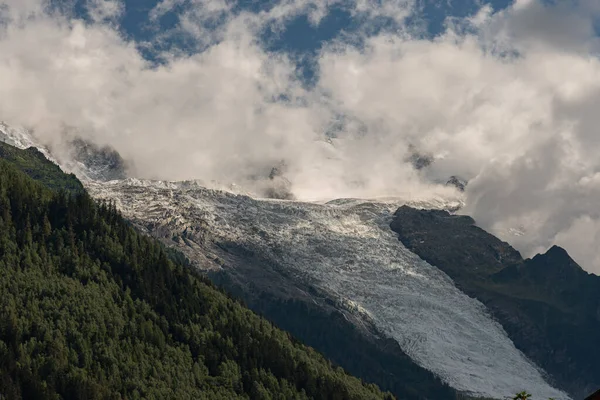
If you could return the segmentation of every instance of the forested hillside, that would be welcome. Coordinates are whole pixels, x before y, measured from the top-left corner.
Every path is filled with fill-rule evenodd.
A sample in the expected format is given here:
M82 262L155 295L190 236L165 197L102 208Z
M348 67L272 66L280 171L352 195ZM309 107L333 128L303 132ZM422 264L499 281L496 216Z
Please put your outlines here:
M4 159L35 180L47 187L54 190L62 190L72 192L83 192L84 188L80 181L72 174L65 174L58 165L48 161L44 155L36 147L31 147L24 150L16 148L6 143L0 141L0 159Z
M300 343L213 287L206 278L194 272L156 241L141 235L123 220L112 204L96 204L85 192L54 191L21 172L13 162L0 158L0 399L134 399L138 398L225 399L243 398L262 399L372 399L391 398L372 385L366 385L333 366L318 353Z

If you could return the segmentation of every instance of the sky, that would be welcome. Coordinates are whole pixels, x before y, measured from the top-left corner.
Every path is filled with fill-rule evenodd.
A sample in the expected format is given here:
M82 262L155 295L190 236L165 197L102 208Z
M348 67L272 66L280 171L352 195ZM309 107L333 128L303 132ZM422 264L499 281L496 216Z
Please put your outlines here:
M128 161L131 176L167 180L199 179L206 182L236 183L260 195L272 183L267 177L276 166L298 200L317 200L348 197L451 195L453 190L443 185L452 174L468 180L464 212L474 217L478 225L508 241L528 257L555 244L562 245L585 270L600 273L600 254L595 249L600 240L600 145L600 113L595 111L600 100L600 3L596 0L435 1L431 0L244 0L0 0L0 120L31 129L42 142L58 150L75 135L100 145L111 145ZM414 151L431 156L435 161L426 169L416 170L409 160Z

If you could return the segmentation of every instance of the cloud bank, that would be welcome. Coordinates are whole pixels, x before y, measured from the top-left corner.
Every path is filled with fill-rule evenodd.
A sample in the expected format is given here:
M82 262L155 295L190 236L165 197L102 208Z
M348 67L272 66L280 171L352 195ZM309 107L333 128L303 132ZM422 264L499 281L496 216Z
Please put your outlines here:
M600 11L597 1L583 0L545 5L536 0L519 0L503 11L495 12L484 6L476 15L463 19L448 19L446 33L433 39L425 39L415 27L405 23L415 8L412 1L383 2L361 1L342 3L357 20L363 21L364 29L340 33L335 40L323 44L315 60L319 72L312 86L303 81L297 62L285 52L267 51L260 37L266 28L276 31L298 15L307 15L314 25L341 2L282 1L256 10L241 9L232 2L163 0L152 10L149 25L176 9L180 13L175 28L156 37L176 44L161 47L160 64L144 58L141 49L154 46L124 36L118 25L127 8L118 0L91 0L86 3L87 19L42 0L0 0L0 119L31 128L41 141L58 149L72 133L100 145L112 145L130 164L134 176L170 180L192 179L239 184L259 191L274 167L283 172L295 197L309 200L340 197L369 197L452 192L440 184L454 174L468 180L465 210L482 226L510 242L528 256L559 243L586 269L600 274L600 258L594 248L600 237L600 134L600 114L595 109L600 100L600 43L596 33ZM418 172L408 160L412 147L434 156L436 162ZM370 29L384 15L396 21L393 30ZM186 43L186 52L176 45Z

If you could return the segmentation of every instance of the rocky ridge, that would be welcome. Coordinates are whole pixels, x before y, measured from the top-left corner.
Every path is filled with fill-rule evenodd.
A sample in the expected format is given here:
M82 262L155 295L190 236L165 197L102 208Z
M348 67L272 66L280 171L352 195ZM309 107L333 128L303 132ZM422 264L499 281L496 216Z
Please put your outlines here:
M404 206L396 211L391 226L403 244L426 261L448 274L462 291L481 301L502 325L519 350L525 354L546 370L557 385L564 388L575 398L583 398L600 386L600 345L597 339L600 331L600 277L586 272L572 260L564 249L556 246L530 259L523 259L519 253L508 244L477 227L471 217L450 214L446 211L420 210Z

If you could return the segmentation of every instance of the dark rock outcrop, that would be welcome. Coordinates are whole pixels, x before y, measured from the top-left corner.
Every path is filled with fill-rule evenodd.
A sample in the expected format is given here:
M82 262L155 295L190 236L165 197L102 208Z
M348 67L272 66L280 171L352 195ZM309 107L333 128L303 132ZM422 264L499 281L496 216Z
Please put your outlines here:
M593 393L587 397L586 398L585 400L600 400L600 388L599 390Z
M464 192L468 183L469 182L454 175L450 177L446 183L446 186L452 186L456 187L459 191Z
M127 165L123 159L117 151L109 147L100 147L96 145L80 139L76 139L71 142L71 150L73 159L83 164L86 168L86 173L90 179L101 181L105 181L118 180L127 178Z
M264 195L268 198L286 200L293 200L296 198L291 191L291 182L285 177L285 173L286 165L283 163L278 166L272 168L269 174L267 182L264 189Z
M409 154L408 160L416 170L421 170L429 166L434 162L434 158L431 154L421 153L415 146L411 145L409 148Z
M548 372L552 381L575 398L583 398L600 385L600 277L586 272L572 260L564 249L554 246L545 253L529 259L523 259L519 253L508 244L479 228L471 217L454 215L444 211L418 210L404 206L397 210L391 226L405 246L431 264L439 268L450 276L461 290L485 304L493 315L502 325L515 344L520 350Z

